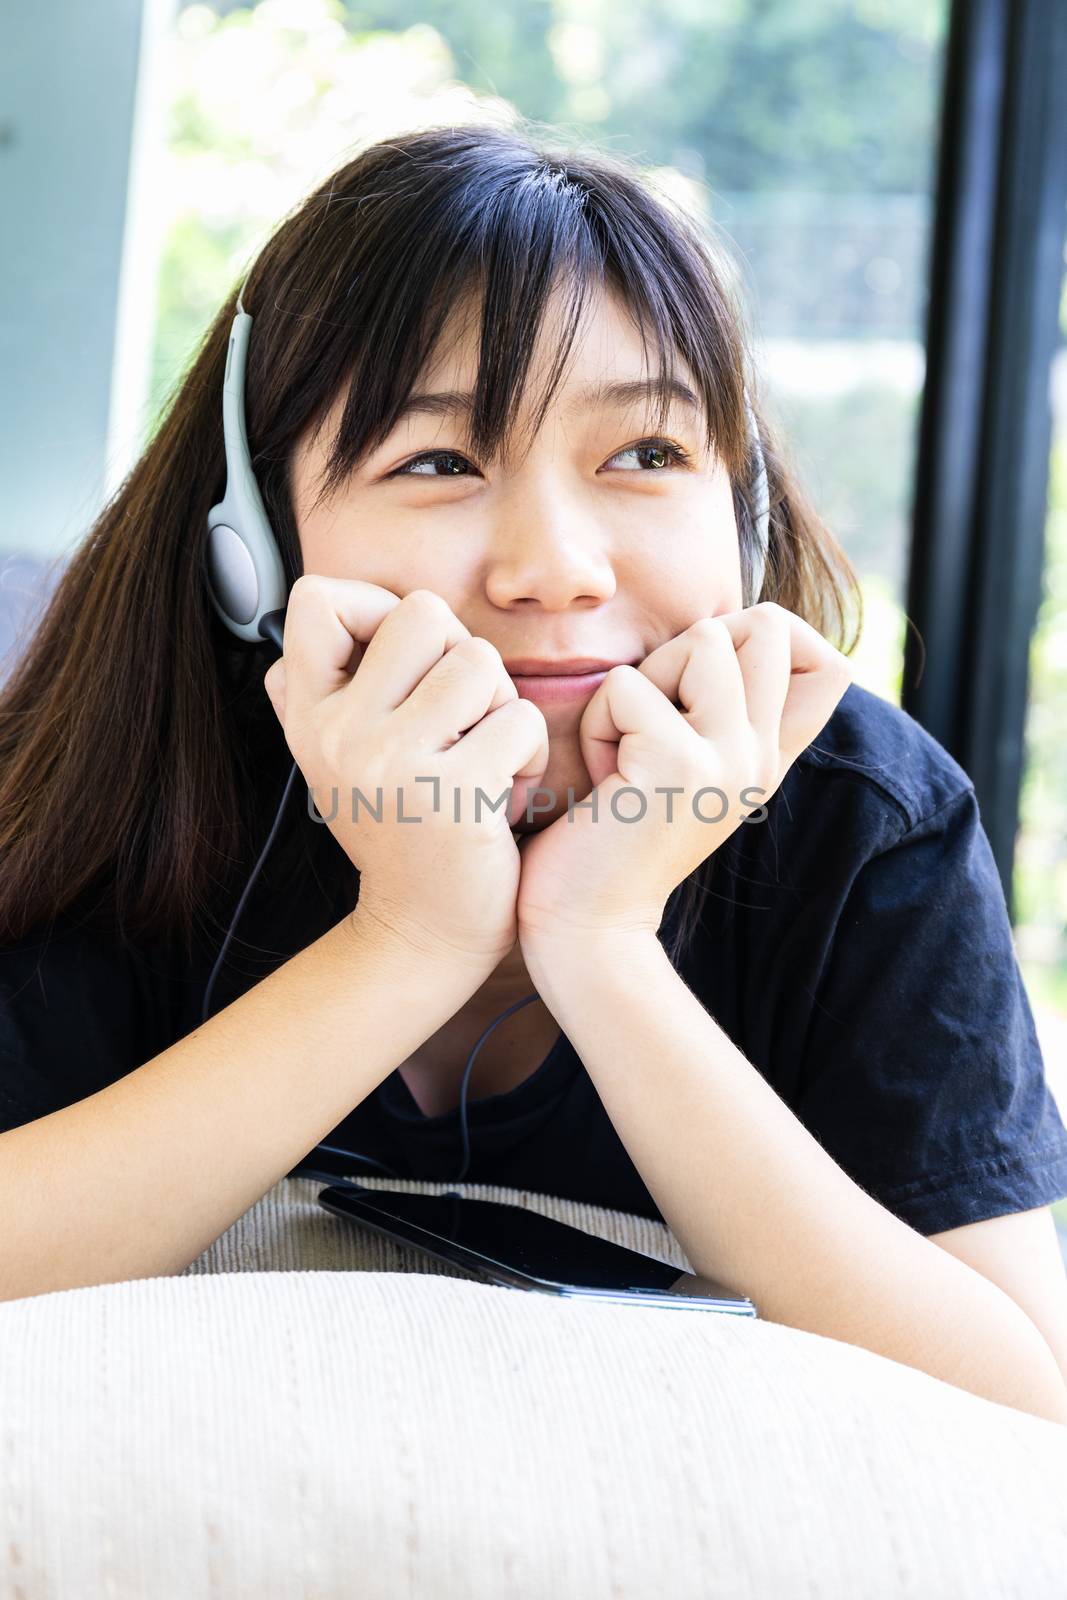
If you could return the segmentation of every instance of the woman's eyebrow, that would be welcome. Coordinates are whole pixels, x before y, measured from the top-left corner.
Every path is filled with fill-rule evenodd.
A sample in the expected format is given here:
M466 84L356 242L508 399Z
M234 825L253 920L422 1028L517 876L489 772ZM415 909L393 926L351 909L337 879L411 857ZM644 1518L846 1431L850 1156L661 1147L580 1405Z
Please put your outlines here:
M566 409L571 412L598 407L632 405L640 401L665 400L699 414L703 406L691 388L681 380L661 378L621 380L593 385L578 393ZM410 395L402 405L396 416L396 425L413 413L446 416L460 415L469 420L473 410L474 394L467 391L439 391Z

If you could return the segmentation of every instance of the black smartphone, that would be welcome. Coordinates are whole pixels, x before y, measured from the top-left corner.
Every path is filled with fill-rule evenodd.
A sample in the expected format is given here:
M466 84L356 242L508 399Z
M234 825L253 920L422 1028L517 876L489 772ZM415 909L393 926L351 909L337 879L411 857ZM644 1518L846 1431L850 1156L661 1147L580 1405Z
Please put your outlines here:
M321 1189L317 1201L331 1212L458 1267L479 1280L561 1296L694 1309L754 1317L759 1315L753 1301L716 1283L531 1210L512 1204L462 1196L453 1191L435 1195L365 1187L352 1182Z

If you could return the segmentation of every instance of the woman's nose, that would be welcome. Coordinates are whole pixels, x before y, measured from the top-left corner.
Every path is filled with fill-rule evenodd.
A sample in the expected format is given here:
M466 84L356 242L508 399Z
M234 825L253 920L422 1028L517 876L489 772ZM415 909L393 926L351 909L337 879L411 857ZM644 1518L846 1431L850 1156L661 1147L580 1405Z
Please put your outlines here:
M548 610L563 609L577 601L601 603L615 595L616 579L610 555L610 540L602 526L568 502L528 497L520 505L513 502L509 511L501 513L501 523L494 531L487 558L486 594L494 605L501 607L538 603Z

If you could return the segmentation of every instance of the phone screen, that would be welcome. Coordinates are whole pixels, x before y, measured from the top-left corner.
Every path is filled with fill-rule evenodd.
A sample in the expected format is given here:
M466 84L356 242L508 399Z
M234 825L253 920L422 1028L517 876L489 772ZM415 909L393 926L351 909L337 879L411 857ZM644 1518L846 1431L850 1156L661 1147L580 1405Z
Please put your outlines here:
M758 1316L752 1301L716 1283L523 1207L448 1193L431 1195L342 1184L323 1189L317 1199L326 1209L461 1268L484 1281L557 1294L653 1303Z

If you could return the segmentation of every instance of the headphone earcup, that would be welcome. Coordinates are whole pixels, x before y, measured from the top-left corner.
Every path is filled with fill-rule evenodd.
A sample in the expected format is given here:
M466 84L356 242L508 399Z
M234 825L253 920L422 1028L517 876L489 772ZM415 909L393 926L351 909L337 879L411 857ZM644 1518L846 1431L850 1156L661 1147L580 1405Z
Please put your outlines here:
M245 423L244 390L247 355L252 317L241 309L234 316L227 353L223 393L223 426L227 477L224 497L208 512L205 557L205 580L211 603L224 624L237 637L249 643L262 643L264 636L259 624L268 613L283 612L289 595L283 563L252 468Z

